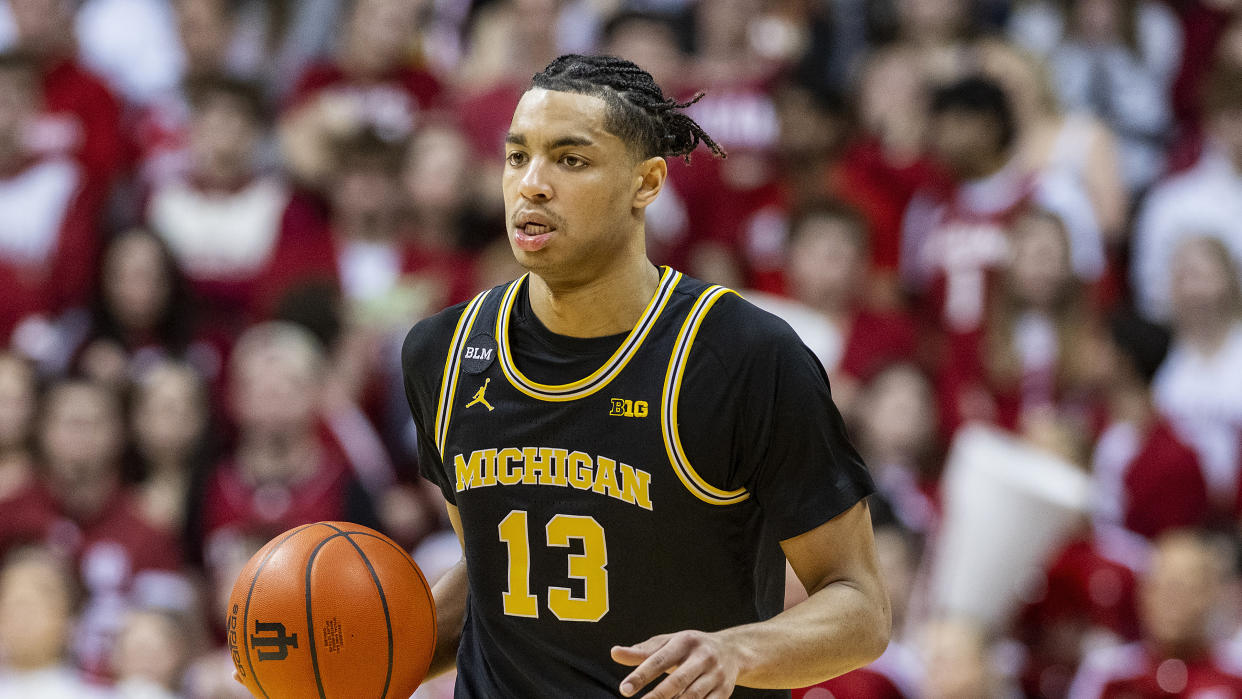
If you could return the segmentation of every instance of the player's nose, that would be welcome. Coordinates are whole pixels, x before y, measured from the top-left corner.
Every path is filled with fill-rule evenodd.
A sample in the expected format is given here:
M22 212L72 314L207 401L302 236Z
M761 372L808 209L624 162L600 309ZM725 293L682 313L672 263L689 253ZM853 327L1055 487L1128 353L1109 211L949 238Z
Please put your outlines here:
M549 177L549 168L551 164L547 159L537 157L533 159L526 168L519 183L519 193L523 198L534 201L545 201L553 197L553 191Z

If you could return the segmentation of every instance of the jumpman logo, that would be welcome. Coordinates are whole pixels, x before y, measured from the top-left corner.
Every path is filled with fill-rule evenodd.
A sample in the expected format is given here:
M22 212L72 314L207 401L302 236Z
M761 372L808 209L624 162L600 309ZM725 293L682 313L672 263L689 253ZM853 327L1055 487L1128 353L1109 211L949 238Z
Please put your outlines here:
M478 389L473 396L472 400L464 407L468 408L476 404L482 404L489 412L495 409L485 398L485 392L490 381L490 378L487 378L483 386Z

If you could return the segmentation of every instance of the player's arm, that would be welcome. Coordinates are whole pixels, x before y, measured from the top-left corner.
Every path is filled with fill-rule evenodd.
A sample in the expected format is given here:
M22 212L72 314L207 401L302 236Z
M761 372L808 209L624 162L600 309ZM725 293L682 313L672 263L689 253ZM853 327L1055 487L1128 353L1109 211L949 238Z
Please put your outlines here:
M891 621L889 602L878 569L869 511L865 499L835 518L803 534L780 542L790 563L809 593L808 598L769 620L714 632L685 631L657 636L635 646L613 648L613 658L622 664L638 666L621 684L622 695L630 696L665 673L669 674L647 697L657 699L729 696L735 685L759 688L791 688L809 686L867 664L882 654L889 640Z
M437 618L437 642L427 677L433 677L453 669L464 624L468 593L468 581L465 555L440 578L433 587ZM447 511L452 526L464 548L464 544L459 511L456 506L446 502Z

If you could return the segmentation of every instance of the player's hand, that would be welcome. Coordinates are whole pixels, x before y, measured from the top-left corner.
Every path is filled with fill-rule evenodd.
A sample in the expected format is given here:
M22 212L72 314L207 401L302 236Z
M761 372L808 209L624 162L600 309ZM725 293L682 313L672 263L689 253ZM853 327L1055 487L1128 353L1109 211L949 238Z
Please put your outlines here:
M677 633L659 635L633 646L614 646L611 651L612 658L620 664L637 667L620 684L621 695L630 697L664 673L669 675L646 696L650 699L686 699L723 698L731 695L740 672L741 653L715 635L699 631L683 631Z

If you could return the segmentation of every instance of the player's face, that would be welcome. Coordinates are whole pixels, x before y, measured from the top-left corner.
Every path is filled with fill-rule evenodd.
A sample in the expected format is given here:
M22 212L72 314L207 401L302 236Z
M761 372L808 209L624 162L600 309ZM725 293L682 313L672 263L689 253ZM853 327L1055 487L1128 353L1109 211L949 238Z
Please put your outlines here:
M644 251L640 225L643 178L640 164L621 139L604 128L606 103L598 97L534 88L525 93L515 111L505 146L505 165L502 181L509 241L518 263L548 281L568 282L592 279L604 267L636 246L640 254Z

